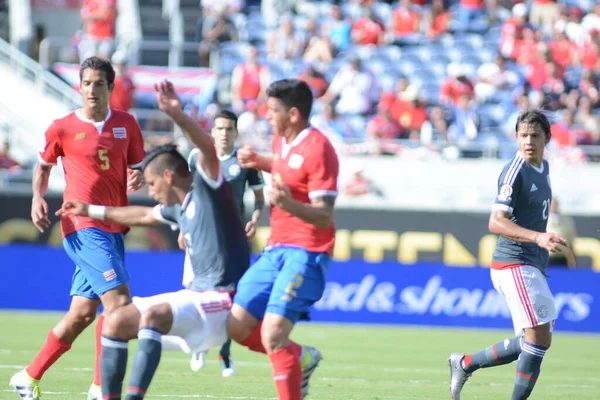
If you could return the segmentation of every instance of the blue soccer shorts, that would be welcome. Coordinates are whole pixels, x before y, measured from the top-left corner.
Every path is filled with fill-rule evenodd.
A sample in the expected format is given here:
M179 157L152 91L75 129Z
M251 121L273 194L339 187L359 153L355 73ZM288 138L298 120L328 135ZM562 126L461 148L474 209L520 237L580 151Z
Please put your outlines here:
M77 266L72 279L71 296L80 296L92 299L98 299L105 293L129 281L130 277L124 265L124 233L109 233L96 228L87 228L72 233L66 236L62 242L68 255Z
M286 246L273 246L265 249L257 260L243 276L238 284L234 302L246 310L257 319L262 320L266 312L280 315L295 323L301 319L307 319L310 307L322 297L324 291L326 277L331 257L324 253L310 252L301 248Z

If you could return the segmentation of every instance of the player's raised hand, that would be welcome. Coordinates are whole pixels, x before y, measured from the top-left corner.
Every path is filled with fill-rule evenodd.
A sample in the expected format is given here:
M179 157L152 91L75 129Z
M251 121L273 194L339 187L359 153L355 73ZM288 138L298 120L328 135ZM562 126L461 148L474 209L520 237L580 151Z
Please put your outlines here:
M70 200L63 202L60 210L56 211L55 215L60 216L65 215L84 216L88 216L89 205L78 200Z
M237 151L237 157L240 164L242 168L257 168L258 153L256 153L251 145L245 145Z
M285 211L290 211L290 206L293 200L289 186L278 182L274 182L268 194L270 203Z
M565 238L561 236L554 233L548 232L543 233L539 233L536 238L536 244L552 253L558 252L560 245L566 246L567 242Z
M35 226L39 231L43 233L45 229L49 227L51 223L48 217L48 205L44 198L38 197L34 197L32 201L31 215L32 221Z
M138 170L127 169L127 189L130 191L136 191L140 189L144 186L144 181L141 172Z
M158 106L160 110L164 112L170 116L182 110L182 105L181 101L178 96L172 83L172 82L166 80L154 85Z

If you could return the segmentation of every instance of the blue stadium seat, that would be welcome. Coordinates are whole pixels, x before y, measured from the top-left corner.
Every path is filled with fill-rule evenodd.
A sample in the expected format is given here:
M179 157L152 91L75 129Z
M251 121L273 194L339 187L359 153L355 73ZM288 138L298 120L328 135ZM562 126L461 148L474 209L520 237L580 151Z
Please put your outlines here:
M341 5L341 9L342 13L345 17L349 17L353 19L356 19L360 17L362 12L361 7L359 4L355 3L351 3L343 2Z
M220 70L222 75L229 75L237 65L245 61L246 54L249 46L248 43L238 42L228 42L220 45L219 52Z
M392 73L385 73L377 77L377 81L379 86L383 92L394 91L397 79L398 79L396 74Z
M346 115L342 117L352 130L352 138L357 139L362 139L365 137L365 133L367 122L367 118L357 115Z
M383 22L388 27L392 20L392 6L389 4L381 2L375 2L372 7L373 14Z

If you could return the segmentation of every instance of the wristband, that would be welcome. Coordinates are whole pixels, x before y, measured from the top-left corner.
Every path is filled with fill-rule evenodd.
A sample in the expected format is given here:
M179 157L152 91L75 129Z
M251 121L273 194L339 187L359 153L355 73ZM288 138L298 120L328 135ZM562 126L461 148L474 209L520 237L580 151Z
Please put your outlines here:
M88 210L88 216L94 219L104 220L106 215L106 208L105 206L93 205L89 205Z

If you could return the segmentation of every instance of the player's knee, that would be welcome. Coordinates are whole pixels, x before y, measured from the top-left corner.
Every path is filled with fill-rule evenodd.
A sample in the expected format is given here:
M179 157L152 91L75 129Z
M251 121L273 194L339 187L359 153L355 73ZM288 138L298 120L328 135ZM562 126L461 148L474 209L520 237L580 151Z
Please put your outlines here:
M127 319L127 314L120 312L116 311L108 314L105 314L105 318L103 326L102 333L104 336L108 336L114 338L119 338L122 326L126 325Z
M242 308L236 305L234 305L226 321L227 332L229 337L239 343L244 341L247 337L251 335L258 325L258 321Z
M92 307L80 307L73 309L72 307L67 315L69 325L82 331L94 321L96 316L96 309Z
M112 313L119 308L123 307L131 303L130 296L128 295L122 294L124 295L119 295L114 297L111 302L106 302L106 304L103 303L105 316Z
M287 343L289 341L288 336L284 329L277 324L266 324L264 322L262 327L261 332L262 343L267 353L271 353L284 347Z
M170 305L165 303L153 306L150 308L142 315L140 323L140 327L151 327L158 330L164 334L168 333L171 329L173 321L173 314Z

